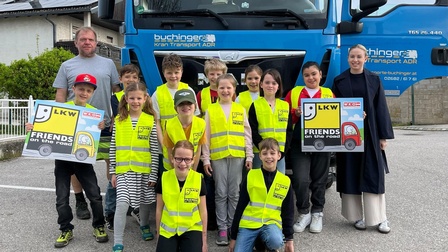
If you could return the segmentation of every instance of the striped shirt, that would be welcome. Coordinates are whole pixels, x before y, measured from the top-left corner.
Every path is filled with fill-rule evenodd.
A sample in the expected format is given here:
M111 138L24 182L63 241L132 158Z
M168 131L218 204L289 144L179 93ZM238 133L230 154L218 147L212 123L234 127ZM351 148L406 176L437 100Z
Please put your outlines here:
M150 204L155 202L156 198L154 187L149 187L148 183L152 182L156 183L158 178L158 171L159 155L157 134L155 121L150 136L151 167L151 174L146 174L138 173L131 171L117 175L117 202L127 202L131 207L136 208L141 204ZM116 146L115 137L116 129L114 124L109 154L110 158L110 174L115 174L116 162ZM137 124L139 118L131 118L133 129Z

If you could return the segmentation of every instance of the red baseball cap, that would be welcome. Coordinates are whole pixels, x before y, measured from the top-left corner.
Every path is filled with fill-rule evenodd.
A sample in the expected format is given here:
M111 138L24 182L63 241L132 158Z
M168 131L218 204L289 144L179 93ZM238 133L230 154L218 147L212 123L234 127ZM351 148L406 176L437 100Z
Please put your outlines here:
M97 83L96 79L93 75L87 74L79 74L76 78L74 84L75 85L85 83L83 84L88 84L92 85L95 90L97 87Z

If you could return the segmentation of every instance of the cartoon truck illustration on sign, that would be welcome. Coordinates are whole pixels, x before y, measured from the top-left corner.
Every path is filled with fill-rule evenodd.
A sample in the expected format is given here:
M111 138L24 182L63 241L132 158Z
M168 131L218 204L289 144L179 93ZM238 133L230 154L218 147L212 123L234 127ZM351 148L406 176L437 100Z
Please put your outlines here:
M317 150L323 150L327 146L343 146L349 151L354 150L356 146L360 146L362 141L360 131L354 122L345 122L341 124L341 115L340 117L341 110L339 102L318 102L314 103L308 102L303 102L303 109L304 123L303 132L304 146L312 146Z
M93 157L95 153L94 139L91 133L84 131L77 131L77 127L79 116L79 110L65 108L63 107L51 106L39 104L36 109L36 114L34 119L34 123L33 129L28 137L27 149L33 150L37 150L41 156L48 156L52 153L70 154L74 154L77 160L82 161L86 160L89 157ZM64 127L60 126L64 123Z

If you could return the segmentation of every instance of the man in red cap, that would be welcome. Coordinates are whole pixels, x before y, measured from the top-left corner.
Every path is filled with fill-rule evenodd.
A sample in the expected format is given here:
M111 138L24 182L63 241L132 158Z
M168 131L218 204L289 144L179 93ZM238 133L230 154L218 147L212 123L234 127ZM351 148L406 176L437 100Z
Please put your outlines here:
M103 210L102 197L100 193L100 189L97 182L97 178L92 164L61 160L55 160L55 168L54 172L55 176L56 198L56 207L58 215L58 222L61 233L54 244L55 248L59 248L67 246L73 237L73 229L75 227L71 223L73 216L72 210L69 204L70 186L71 177L74 175L78 178L81 185L84 188L91 205L93 217L92 222L93 229L93 234L97 242L108 242L108 236L104 228L105 220L103 214ZM74 99L65 103L76 106L96 109L87 102L92 96L97 88L97 79L92 75L84 73L76 76L72 89ZM33 125L27 122L26 127L27 131L33 130ZM100 130L105 129L105 122L103 121L98 124Z

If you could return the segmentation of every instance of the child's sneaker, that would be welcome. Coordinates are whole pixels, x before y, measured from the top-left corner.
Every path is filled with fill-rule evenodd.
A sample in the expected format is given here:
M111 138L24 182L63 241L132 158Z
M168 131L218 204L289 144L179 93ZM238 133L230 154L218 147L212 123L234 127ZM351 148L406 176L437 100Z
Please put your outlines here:
M142 226L140 227L142 236L142 239L146 241L152 240L154 239L154 235L150 232L150 228L149 225L145 225L147 226Z
M100 226L95 228L94 227L93 236L95 236L96 241L100 243L107 242L109 240L108 237L108 236L104 229L104 226Z
M123 252L124 246L121 244L115 244L113 247L112 251L115 252Z
M217 245L224 246L228 245L228 239L227 230L220 230L218 233L217 239L216 242Z
M60 248L64 247L68 245L71 239L72 241L73 237L73 233L72 230L65 230L67 231L62 231L62 232L58 238L54 245L56 248Z
M109 231L113 232L114 230L114 215L112 214L113 215L109 215L105 217L106 223L106 227Z

